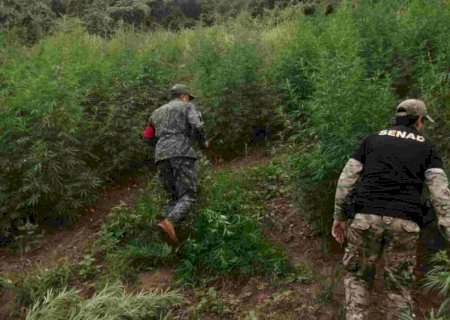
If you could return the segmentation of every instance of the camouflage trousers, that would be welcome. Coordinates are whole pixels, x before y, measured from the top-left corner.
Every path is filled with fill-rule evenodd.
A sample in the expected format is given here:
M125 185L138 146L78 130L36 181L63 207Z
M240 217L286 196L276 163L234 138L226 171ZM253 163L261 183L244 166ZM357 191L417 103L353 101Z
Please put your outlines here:
M166 204L165 209L165 214L167 219L174 223L176 223L184 219L196 198L197 186L197 175L195 165L195 159L189 158L181 158L172 158L165 160L159 161L157 165L158 167L160 180L169 196L169 199Z
M368 214L356 214L355 218L349 221L347 232L348 245L345 251L343 263L347 273L344 280L346 299L346 320L368 320L368 313L370 304L369 297L369 291L373 286L377 262L381 256L384 260L384 282L386 293L386 307L387 311L386 320L396 320L402 314L412 315L412 299L410 293L410 288L414 281L413 269L416 263L416 247L420 229L417 223L407 220L385 216L380 216Z

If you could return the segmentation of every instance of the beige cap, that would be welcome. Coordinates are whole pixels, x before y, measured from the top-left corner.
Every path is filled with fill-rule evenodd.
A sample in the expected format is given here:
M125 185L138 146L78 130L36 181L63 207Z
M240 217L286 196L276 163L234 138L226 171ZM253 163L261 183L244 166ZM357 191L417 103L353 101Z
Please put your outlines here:
M423 116L433 123L435 122L427 113L426 105L423 101L416 99L409 99L400 103L397 107L396 112L396 116Z
M195 99L196 97L192 94L187 86L183 84L175 84L171 89L171 93L180 94L187 94L190 96L191 100Z

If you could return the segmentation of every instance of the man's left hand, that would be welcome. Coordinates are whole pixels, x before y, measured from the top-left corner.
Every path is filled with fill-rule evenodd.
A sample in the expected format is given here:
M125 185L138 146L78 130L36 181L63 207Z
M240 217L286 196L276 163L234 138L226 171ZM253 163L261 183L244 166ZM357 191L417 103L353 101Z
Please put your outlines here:
M343 244L345 240L346 221L342 220L336 220L336 218L333 222L332 231L332 235L337 242L341 244Z

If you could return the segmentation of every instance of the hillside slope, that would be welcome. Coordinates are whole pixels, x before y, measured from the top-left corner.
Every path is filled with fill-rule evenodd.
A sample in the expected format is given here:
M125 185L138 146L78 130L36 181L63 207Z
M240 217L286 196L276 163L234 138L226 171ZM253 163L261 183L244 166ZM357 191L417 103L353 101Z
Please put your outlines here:
M281 319L342 319L344 298L342 283L342 269L340 265L341 249L336 246L328 246L327 241L318 237L307 221L294 204L288 180L283 178L286 172L274 170L272 158L260 154L214 166L212 170L218 173L234 173L245 176L244 172L266 170L266 178L253 187L258 189L265 188L270 191L265 198L265 217L260 224L264 237L274 245L285 251L290 264L296 268L285 278L272 280L265 276L246 276L226 275L210 279L202 285L192 288L185 286L181 287L181 292L185 299L184 305L171 310L167 319ZM68 230L60 230L44 236L35 248L21 257L7 253L3 249L2 256L0 277L16 279L17 289L23 286L24 275L18 269L32 276L38 265L51 269L63 260L70 264L73 276L68 286L80 289L86 297L92 296L98 275L94 278L84 278L79 275L80 265L85 255L95 251L96 242L100 236L99 232L112 207L118 205L135 206L134 199L144 188L144 178L139 178L106 191L93 207L87 211L80 221ZM178 264L168 261L137 272L127 287L130 292L149 291L156 289L170 290L179 287L177 283ZM381 280L378 278L377 287L373 295L372 320L384 320ZM14 297L20 290L2 290L2 319L16 307L16 316L10 319L19 319ZM415 294L418 319L425 319L425 314L432 304L423 291L418 289ZM108 268L107 261L97 255L93 263L101 274L108 276ZM22 306L22 313L29 309Z

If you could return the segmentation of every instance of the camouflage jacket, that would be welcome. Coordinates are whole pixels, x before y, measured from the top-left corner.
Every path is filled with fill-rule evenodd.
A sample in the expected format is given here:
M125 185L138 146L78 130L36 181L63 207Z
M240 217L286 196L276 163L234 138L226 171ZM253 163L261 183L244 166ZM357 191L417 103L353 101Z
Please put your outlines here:
M204 147L205 141L202 118L200 112L198 112L193 104L184 102L175 98L167 104L159 108L152 113L149 121L155 128L155 136L157 140L155 151L155 161L157 162L171 158L182 157L192 158L197 159L196 151L194 149L195 140L199 140L202 147Z
M343 207L347 196L355 187L357 183L361 176L361 173L363 169L363 164L355 159L349 159L342 172L339 179L336 190L335 200L334 215L334 219L339 220L345 220L346 218L343 211Z
M448 179L444 170L440 168L433 168L425 171L425 182L430 192L430 199L437 214L438 222L445 234L446 238L450 241L450 191L448 185ZM334 219L339 220L345 220L346 218L343 212L343 205L347 196L355 186L360 178L363 170L363 163L351 158L345 166L340 176L337 186L335 200Z

